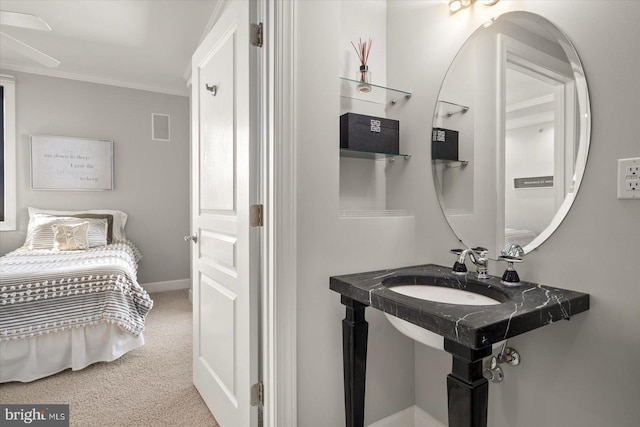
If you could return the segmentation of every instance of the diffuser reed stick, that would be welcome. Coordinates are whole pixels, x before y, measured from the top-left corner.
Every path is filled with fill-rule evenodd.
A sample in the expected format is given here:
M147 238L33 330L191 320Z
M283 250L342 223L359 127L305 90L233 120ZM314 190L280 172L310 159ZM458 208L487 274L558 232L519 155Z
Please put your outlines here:
M362 66L367 66L367 64L372 45L372 41L370 38L368 41L362 42L362 39L360 39L357 47L352 41L351 43L354 48L355 49Z
M365 93L371 91L371 75L368 69L368 65L367 64L372 45L372 39L363 42L360 38L357 47L352 41L351 43L357 54L359 60L361 64L359 68L357 80L360 82L357 87L357 91Z

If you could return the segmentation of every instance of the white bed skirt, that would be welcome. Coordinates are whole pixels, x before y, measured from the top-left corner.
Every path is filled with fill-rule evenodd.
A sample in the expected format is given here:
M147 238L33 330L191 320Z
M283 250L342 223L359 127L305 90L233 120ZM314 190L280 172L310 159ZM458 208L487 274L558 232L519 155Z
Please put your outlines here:
M107 323L103 323L47 334L28 339L12 340L0 342L0 383L13 381L30 382L59 372L69 368L80 370L91 364L103 361L110 362L130 351L143 345L144 341L142 333L136 338L123 330L115 324Z

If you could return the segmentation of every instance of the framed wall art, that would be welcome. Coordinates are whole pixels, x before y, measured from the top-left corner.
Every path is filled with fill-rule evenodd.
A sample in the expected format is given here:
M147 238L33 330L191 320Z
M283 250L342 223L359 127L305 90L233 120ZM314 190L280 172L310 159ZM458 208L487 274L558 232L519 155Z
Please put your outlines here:
M30 139L31 149L31 190L66 190L89 191L104 191L113 190L113 140L43 135L31 135Z

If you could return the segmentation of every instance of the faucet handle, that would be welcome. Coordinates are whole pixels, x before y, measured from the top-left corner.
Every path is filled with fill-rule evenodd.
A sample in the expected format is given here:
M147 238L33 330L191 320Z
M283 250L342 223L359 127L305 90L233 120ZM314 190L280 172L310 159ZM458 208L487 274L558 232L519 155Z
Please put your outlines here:
M504 255L500 255L498 258L499 261L507 262L511 267L513 263L519 263L523 262L523 258L521 258L516 256Z
M486 248L478 246L479 247L472 248L473 251L477 253L482 257L484 257L488 254L489 250Z
M502 282L510 284L516 284L520 282L520 279L516 271L513 266L514 263L520 263L524 260L519 257L507 255L502 255L498 257L499 261L507 262L508 266L504 273L502 277Z
M503 249L501 252L502 255L507 255L517 257L521 257L525 254L523 249L520 245L516 244L512 244L508 250Z
M464 260L465 262L464 255L464 249L451 249L449 252L458 256L455 263L454 262L453 271L455 273L466 273L467 269Z

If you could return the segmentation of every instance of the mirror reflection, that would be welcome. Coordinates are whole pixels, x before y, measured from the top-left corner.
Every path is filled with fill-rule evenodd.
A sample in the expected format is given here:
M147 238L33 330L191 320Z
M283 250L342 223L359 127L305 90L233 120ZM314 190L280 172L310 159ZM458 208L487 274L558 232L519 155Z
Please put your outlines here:
M544 17L527 12L509 12L491 21L476 31L463 46L450 66L441 88L434 115L432 139L432 166L436 191L443 211L451 227L463 244L470 247L485 246L495 255L515 244L520 245L526 253L536 248L553 233L567 213L574 199L585 167L589 141L590 117L586 81L577 53L566 36Z

